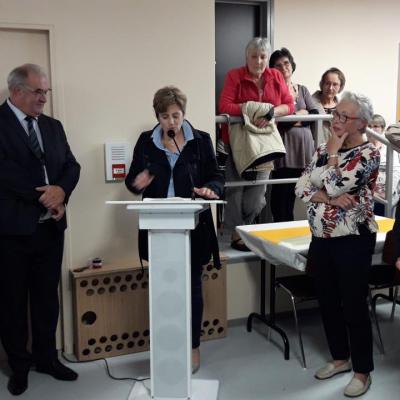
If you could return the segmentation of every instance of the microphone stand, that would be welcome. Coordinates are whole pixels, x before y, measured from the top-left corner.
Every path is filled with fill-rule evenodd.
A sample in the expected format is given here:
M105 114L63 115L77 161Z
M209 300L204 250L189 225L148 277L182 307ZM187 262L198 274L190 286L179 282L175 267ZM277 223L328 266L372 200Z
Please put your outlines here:
M183 159L183 162L186 164L188 172L191 185L191 200L195 200L196 196L196 195L194 191L194 184L193 177L192 177L190 165L188 163L187 164L185 159ZM170 130L168 130L167 133L168 137L172 138L173 141L175 145L180 156L181 156L181 152L179 148L175 139L176 134L175 133L172 129Z

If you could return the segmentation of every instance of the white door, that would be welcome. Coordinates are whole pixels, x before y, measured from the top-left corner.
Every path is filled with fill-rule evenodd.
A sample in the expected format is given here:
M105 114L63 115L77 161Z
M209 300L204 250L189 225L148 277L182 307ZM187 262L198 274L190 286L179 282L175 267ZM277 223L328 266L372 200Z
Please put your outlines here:
M0 23L0 52L1 56L0 71L0 105L8 98L7 77L10 71L14 68L25 63L32 63L41 65L48 75L51 82L50 71L49 33L47 30L41 30L23 29L19 28L15 29L8 27L2 28ZM47 115L52 115L52 100L50 95L47 102L44 111ZM0 360L6 359L5 354L0 342Z
M2 28L0 24L0 52L1 56L0 71L0 103L3 103L8 96L7 81L7 77L10 71L17 66L27 63L32 63L41 65L48 75L51 83L50 68L49 43L49 32L45 30L34 30L22 29ZM45 107L44 113L48 115L52 115L52 103L50 95L48 101Z

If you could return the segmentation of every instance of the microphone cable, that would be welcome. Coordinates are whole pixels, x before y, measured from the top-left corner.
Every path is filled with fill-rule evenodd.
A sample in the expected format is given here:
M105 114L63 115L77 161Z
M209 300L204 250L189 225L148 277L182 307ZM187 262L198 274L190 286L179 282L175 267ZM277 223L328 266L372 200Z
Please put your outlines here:
M186 161L183 157L183 161L187 168L190 181L191 185L191 200L195 200L196 196L195 192L194 191L194 183L192 175L191 170L190 164L186 162ZM179 154L179 156L181 156L181 152L179 148L175 139L176 134L175 133L172 129L167 131L167 135L172 139L176 147Z
M117 377L111 374L110 368L108 362L106 358L100 358L95 360L79 361L70 360L70 359L66 357L64 352L60 352L63 359L69 363L74 364L79 364L92 363L98 361L104 361L106 368L107 375L112 379L115 380L119 381L124 380L128 380L138 382L143 382L151 379L150 378L150 377L141 378L123 377Z

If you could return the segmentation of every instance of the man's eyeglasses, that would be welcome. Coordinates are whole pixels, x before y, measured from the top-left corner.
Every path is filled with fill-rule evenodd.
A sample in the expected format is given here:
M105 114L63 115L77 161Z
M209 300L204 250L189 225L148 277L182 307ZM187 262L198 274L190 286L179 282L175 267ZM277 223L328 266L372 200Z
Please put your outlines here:
M25 85L22 85L23 88L27 91L35 95L35 96L42 97L42 96L47 97L45 96L49 95L47 94L53 90L50 88L46 90L38 89L34 89L29 86Z
M354 120L361 119L358 117L351 117L344 114L339 113L337 110L335 110L332 112L333 118L337 118L341 123L345 123L349 120Z

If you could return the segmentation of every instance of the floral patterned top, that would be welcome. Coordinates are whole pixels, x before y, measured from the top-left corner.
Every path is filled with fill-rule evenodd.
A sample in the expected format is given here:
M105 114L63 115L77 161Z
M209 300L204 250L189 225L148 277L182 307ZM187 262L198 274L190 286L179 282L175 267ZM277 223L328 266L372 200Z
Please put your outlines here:
M368 228L370 232L376 232L378 228L374 218L373 209L374 202L373 197L375 185L379 170L380 154L373 144L366 142L351 149L339 150L338 167L328 166L327 152L325 143L319 146L313 156L312 160L299 179L296 185L296 195L302 199L307 205L308 218L313 236L327 238L350 235L360 235L360 226ZM311 198L318 190L326 190L328 196L335 198L344 193L355 195L359 205L347 211L339 207L323 203L311 202Z

